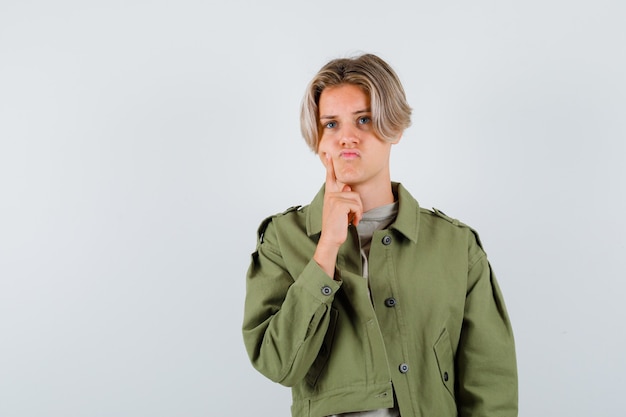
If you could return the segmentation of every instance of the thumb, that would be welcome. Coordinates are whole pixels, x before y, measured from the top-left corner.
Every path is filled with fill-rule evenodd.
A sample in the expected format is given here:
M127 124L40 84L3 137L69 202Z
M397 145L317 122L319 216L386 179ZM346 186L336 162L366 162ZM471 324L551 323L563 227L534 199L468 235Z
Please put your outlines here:
M342 187L342 192L348 192L352 191L350 186L348 185L344 185L343 189Z

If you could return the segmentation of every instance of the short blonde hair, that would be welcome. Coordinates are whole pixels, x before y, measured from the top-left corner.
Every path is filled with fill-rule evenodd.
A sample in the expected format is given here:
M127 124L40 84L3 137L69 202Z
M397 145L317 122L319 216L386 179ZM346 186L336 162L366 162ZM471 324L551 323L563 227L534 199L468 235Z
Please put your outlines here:
M385 61L373 54L365 54L352 58L343 58L332 60L322 67L309 84L303 99L301 109L301 132L308 146L317 154L319 144L321 128L319 117L319 100L322 92L325 88L337 86L343 84L352 84L358 86L369 96L372 114L372 119L374 131L382 140L389 142L396 142L406 128L410 126L411 107L408 105L403 87L397 75Z

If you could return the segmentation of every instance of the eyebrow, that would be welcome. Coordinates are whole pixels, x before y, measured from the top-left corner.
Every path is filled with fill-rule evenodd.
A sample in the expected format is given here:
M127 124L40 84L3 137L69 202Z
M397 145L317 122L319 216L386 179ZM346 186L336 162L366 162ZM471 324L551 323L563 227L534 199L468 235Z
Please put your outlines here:
M354 115L356 115L364 113L371 113L371 109L369 108L365 108L367 109L359 110L358 110L352 113ZM320 120L325 119L333 119L337 117L336 115L322 115L321 117L320 115Z

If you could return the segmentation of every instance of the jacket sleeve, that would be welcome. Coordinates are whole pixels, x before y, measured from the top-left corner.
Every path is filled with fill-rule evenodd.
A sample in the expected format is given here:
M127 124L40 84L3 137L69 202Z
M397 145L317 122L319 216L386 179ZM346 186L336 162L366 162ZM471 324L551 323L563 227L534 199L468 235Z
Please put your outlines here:
M332 302L341 283L330 278L313 259L309 260L299 276L292 276L287 269L278 241L274 222L270 221L263 233L264 224L261 227L256 250L253 254L246 278L246 296L244 309L243 336L246 349L253 366L269 379L287 386L293 386L304 378L315 360L321 347L332 317L331 310Z
M493 272L485 254L480 247L478 238L472 236L470 247L470 260L468 274L468 288L462 330L457 352L458 398L457 396L459 417L516 417L518 413L518 392L517 369L513 333L502 295Z

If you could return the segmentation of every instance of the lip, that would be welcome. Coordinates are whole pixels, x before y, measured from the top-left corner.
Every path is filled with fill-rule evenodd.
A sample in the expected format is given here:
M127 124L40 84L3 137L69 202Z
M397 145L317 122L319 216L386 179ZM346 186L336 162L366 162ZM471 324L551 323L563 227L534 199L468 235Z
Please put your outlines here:
M340 153L340 158L348 160L356 159L360 157L360 153L358 151L354 150L345 150L341 152Z

